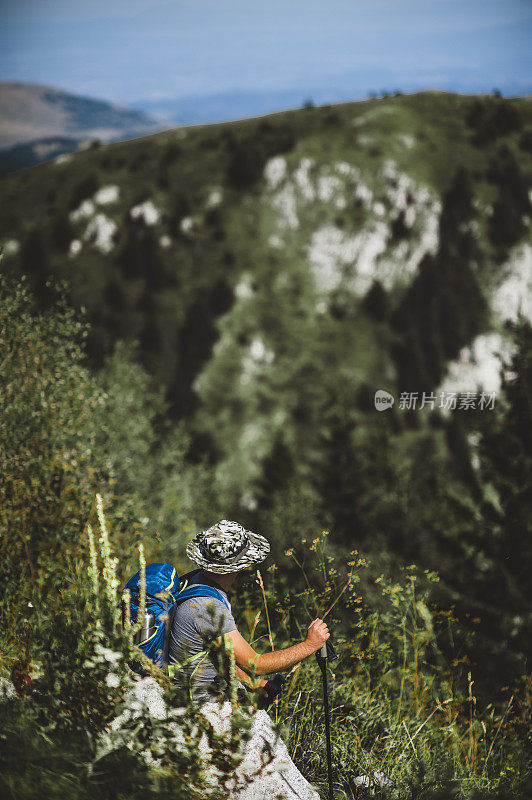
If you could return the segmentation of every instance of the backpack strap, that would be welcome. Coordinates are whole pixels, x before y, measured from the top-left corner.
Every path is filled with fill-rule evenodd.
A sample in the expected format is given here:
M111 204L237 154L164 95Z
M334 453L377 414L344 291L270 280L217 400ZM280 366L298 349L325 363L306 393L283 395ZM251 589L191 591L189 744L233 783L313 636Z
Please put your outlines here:
M193 662L197 658L201 657L200 660L190 675L190 679L193 677L196 671L203 662L207 656L207 651L203 650L191 657L178 664L169 664L167 668L169 678L172 679L175 677L175 673L184 667L188 664Z
M228 611L232 611L228 601L224 596L221 591L213 587L203 584L194 584L190 586L186 586L180 591L175 600L174 607L188 599L196 597L207 597L220 600L224 605Z
M171 622L178 606L186 600L196 597L206 597L220 600L229 611L232 611L228 601L218 589L204 584L195 584L188 586L188 576L196 573L196 571L185 576L185 586L178 594L172 607L171 614ZM188 664L199 658L201 658L189 677L191 679L208 654L208 650L202 650L191 657L178 664L168 664L168 676L173 679L176 672Z

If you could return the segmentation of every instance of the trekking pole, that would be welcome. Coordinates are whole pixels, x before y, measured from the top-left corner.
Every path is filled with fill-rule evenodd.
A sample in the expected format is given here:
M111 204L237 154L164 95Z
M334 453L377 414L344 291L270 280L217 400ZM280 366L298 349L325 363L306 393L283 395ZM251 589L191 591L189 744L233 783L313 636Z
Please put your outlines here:
M336 655L334 648L329 638L325 643L320 650L316 651L316 657L322 673L325 720L326 742L327 765L329 789L329 800L334 800L333 791L332 762L330 732L330 714L327 683L327 661L334 659Z

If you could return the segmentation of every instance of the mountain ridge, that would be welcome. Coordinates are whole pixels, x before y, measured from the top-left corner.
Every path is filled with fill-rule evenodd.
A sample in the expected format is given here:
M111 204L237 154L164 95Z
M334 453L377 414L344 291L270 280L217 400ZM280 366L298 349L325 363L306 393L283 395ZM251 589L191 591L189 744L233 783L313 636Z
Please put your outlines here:
M314 91L301 88L279 91L232 90L216 93L139 101L126 106L88 96L76 95L48 85L11 81L0 82L0 170L7 172L36 165L42 161L83 149L96 140L106 142L134 138L178 126L186 127L239 121L296 110L305 105L325 106L333 108L352 102L361 102L372 97L401 95L426 92L455 94L468 85L465 79L455 81L452 88L421 88L412 80L400 90L367 92L360 76L343 76L344 85L315 87ZM520 93L508 97L509 85L505 84L507 99L524 99L531 95ZM391 75L385 72L382 76L381 85L390 85ZM468 92L463 96L489 97L490 93L482 91L475 94Z

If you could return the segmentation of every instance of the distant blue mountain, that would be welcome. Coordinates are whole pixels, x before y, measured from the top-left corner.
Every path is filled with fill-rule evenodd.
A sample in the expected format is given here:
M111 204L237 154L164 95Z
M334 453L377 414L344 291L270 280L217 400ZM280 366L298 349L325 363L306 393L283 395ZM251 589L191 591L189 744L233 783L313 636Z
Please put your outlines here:
M425 74L418 79L409 79L402 81L393 71L372 69L370 74L363 71L341 76L333 82L311 88L297 88L275 91L243 91L236 90L217 93L139 101L132 105L133 109L157 119L162 124L186 125L219 122L262 115L299 107L310 101L317 105L332 104L364 99L372 94L393 93L399 91L407 93L430 89L467 94L485 94L497 89L503 96L522 96L532 93L532 79L526 85L510 76L491 85L480 79L476 74L456 68L451 70L447 69L445 81L435 70L433 76Z
M232 120L271 113L301 106L309 98L298 90L284 91L255 92L249 91L234 91L202 96L188 96L175 99L148 100L134 104L133 108L163 122L171 122L175 124L197 124Z

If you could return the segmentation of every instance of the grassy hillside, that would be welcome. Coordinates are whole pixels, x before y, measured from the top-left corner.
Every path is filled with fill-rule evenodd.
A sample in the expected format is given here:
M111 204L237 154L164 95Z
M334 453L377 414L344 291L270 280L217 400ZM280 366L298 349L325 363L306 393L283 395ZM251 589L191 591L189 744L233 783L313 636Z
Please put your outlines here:
M166 387L176 415L193 414L200 401L192 383L209 360L220 330L216 321L232 307L239 319L250 316L247 292L257 301L276 303L266 319L256 320L256 333L274 337L285 323L291 326L297 305L304 307L310 329L323 341L330 327L359 341L367 363L356 367L360 380L377 379L393 384L389 342L383 347L382 334L394 326L375 318L383 309L361 314L365 296L372 305L386 305L387 320L392 319L418 278L423 255L437 253L442 202L462 167L467 173L451 205L472 203L467 257L478 288L486 300L503 277L509 249L525 239L528 231L522 216L529 213L531 101L523 99L471 98L433 91L324 108L306 109L254 120L174 131L81 153L4 179L4 201L0 221L6 269L27 274L35 291L45 299L44 279L50 274L68 281L73 305L86 308L93 327L89 351L97 364L118 337L140 340L142 360ZM495 321L480 318L475 325L490 327ZM444 368L444 357L431 383ZM456 344L446 350L457 356Z
M77 691L91 658L90 630L101 630L82 559L87 546L80 531L95 514L91 493L102 489L123 574L130 569L138 540L147 541L148 557L179 563L189 534L219 518L235 518L273 542L266 589L275 640L281 647L299 637L308 615L330 613L341 656L333 689L337 712L335 750L343 796L366 796L353 782L361 771L392 772L398 786L381 791L385 797L525 797L529 735L532 542L532 384L531 101L423 92L325 108L310 108L237 123L178 130L84 152L5 178L0 218L3 271L25 276L34 300L9 279L1 283L0 358L4 372L0 433L3 585L10 587L0 611L9 635L0 658L23 688L32 658L43 661L45 691L18 709L19 751L33 753L33 711L47 721L93 718L98 732L111 714L101 672L91 675L91 698ZM284 708L291 750L307 773L322 774L323 755L315 676L310 668L295 677ZM238 624L261 641L268 633L257 588L251 579L239 587ZM57 750L58 770L83 772L77 761L93 764L94 752ZM56 308L52 277L63 282L76 313ZM13 625L36 596L45 611L19 628ZM114 648L116 604L110 589L107 641ZM394 407L377 411L374 393L381 388L394 396ZM85 362L79 323L82 308L90 324ZM56 610L63 573L69 611L64 617ZM418 395L415 409L401 401L401 392ZM456 408L444 409L442 399L455 392ZM78 614L78 585L87 604Z
M423 437L428 436L433 462L448 463L477 499L482 495L471 464L475 457L468 431L479 414L408 411L398 408L400 392L499 388L499 356L513 352L506 328L522 308L530 314L531 252L530 248L531 100L426 92L321 108L309 108L242 122L178 130L108 146L19 173L4 180L0 227L6 270L25 275L43 307L52 300L47 276L66 281L73 306L86 309L91 328L87 349L94 366L99 367L118 339L137 340L141 362L164 389L174 418L183 419L192 438L189 458L210 460L226 510L255 519L272 508L292 481L303 508L316 508L320 519L334 527L340 540L364 544L378 536L383 548L436 565L439 548L435 531L422 546L405 515L395 509L369 524L367 502L356 498L386 479L393 495L406 473L411 487L420 462ZM381 437L389 438L399 474L391 480L384 466L356 460ZM381 388L395 396L396 405L387 415L374 412L373 394ZM411 493L421 503L422 488Z

